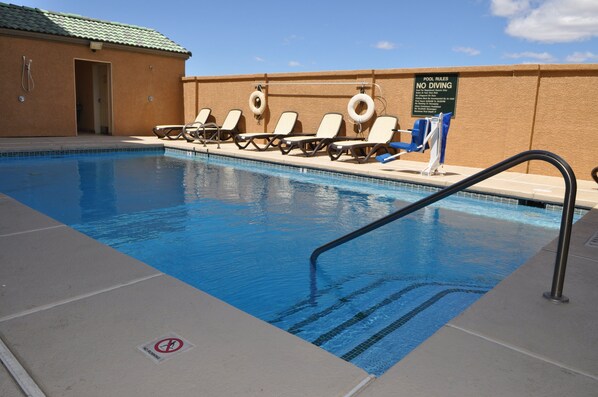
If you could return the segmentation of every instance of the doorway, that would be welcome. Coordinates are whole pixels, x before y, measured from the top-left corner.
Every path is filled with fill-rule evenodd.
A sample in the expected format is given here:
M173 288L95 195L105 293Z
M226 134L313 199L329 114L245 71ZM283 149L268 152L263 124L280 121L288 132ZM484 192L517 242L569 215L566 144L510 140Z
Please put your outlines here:
M112 134L111 66L110 63L97 62L81 60L75 60L76 111L77 127L77 134L103 134L108 135Z

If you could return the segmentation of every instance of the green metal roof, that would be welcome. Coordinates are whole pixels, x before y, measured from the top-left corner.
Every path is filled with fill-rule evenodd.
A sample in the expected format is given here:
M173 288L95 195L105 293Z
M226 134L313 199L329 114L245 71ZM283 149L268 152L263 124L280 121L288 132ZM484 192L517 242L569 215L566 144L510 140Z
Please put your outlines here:
M0 2L0 28L62 36L101 42L172 52L191 55L191 53L162 34L152 29L130 25L87 18L79 15L61 13L4 3Z

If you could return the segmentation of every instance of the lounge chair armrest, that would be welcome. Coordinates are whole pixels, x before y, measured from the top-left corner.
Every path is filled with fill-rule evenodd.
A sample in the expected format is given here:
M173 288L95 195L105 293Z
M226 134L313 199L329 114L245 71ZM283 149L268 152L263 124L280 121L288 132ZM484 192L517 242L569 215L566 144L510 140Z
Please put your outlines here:
M184 128L202 128L200 127L205 124L198 122L192 122L185 125Z
M198 131L202 130L204 131L208 130L210 131L219 130L222 128L215 123L204 123L194 122L184 126L184 130Z
M333 143L334 142L339 141L358 140L365 140L365 138L363 137L354 137L342 136L344 137L340 137L332 138Z
M396 132L402 132L411 134L413 130L411 129L406 130L398 129L394 129L391 131Z

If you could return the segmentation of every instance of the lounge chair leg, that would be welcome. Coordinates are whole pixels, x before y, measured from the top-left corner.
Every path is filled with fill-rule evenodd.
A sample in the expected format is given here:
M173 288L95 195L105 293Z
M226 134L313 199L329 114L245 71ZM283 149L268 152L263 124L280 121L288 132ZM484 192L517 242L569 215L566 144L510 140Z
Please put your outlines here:
M365 155L364 149L360 148L350 148L349 151L351 155L358 163L362 163L361 159L359 158Z
M329 145L327 151L327 152L332 162L333 161L334 161L340 158L340 157L343 153L343 150L341 149L331 148Z
M300 150L302 151L305 156L310 156L310 152L312 156L315 151L315 147L313 143L307 143L303 145L299 145Z
M196 133L197 135L197 132L193 133L189 133L184 130L183 129L182 135L187 142L194 142L197 138Z
M164 135L160 133L161 129L158 129L154 127L152 130L155 135L159 138L163 138L164 136Z
M279 146L279 148L282 154L285 155L289 153L294 147L294 145L290 144L292 145L287 144L285 147L283 143L282 142Z
M254 147L259 151L263 151L264 149L258 146L254 139L251 139L249 143L251 143L253 147Z
M279 139L280 138L274 138L269 142L268 147L269 149L270 145L272 147L278 147L279 143L280 143ZM275 142L278 140L279 142Z
M386 153L389 153L388 148L385 146L378 144L374 146L360 163L363 163L368 162L372 155L377 155L380 150L382 150Z
M311 157L315 156L321 149L325 148L328 144L328 142L324 140L322 140L316 145L311 145L310 150L312 150L308 152L304 152L306 156Z
M247 143L244 145L243 146L239 138L237 137L235 137L234 142L239 149L243 149L247 148L250 143L252 143L252 142L251 138L249 141L243 141Z
M277 147L276 146L278 145L274 144L274 143L277 138L269 138L266 143L264 147L260 147L257 143L256 144L254 139L251 140L251 142L255 148L259 151L266 151L271 146Z
M178 134L174 137L171 136L171 133L177 129L171 129L166 133L165 137L170 140L178 140L182 135L183 137L183 130L181 129Z

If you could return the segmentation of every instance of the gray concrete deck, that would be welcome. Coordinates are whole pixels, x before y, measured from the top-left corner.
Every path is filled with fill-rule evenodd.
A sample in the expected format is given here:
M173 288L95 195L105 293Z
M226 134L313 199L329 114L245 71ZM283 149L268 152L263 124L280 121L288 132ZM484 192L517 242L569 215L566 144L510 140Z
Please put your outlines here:
M248 315L208 295L93 240L0 193L0 338L46 396L344 396L369 377L364 371L300 339ZM598 186L592 181L579 181L577 205L594 209L574 226L564 293L572 300L566 305L555 305L540 296L550 287L554 262L555 245L554 241L458 317L449 323L395 366L359 392L359 397L398 396L598 396L598 311L594 310L598 295L598 249L585 244L598 230ZM401 160L383 166L376 163L358 165L349 161L330 162L327 157L305 158L295 155L283 156L277 151L241 151L228 143L218 149L212 144L206 149L213 153L445 186L479 170L445 165L446 176L422 177L418 173L426 164ZM152 137L130 137L83 136L76 138L0 138L0 152L156 145L204 151L203 145L158 140ZM558 203L563 199L563 179L506 172L476 186L479 191ZM194 348L158 365L136 348L172 331L193 344ZM24 395L4 367L0 366L0 396Z

